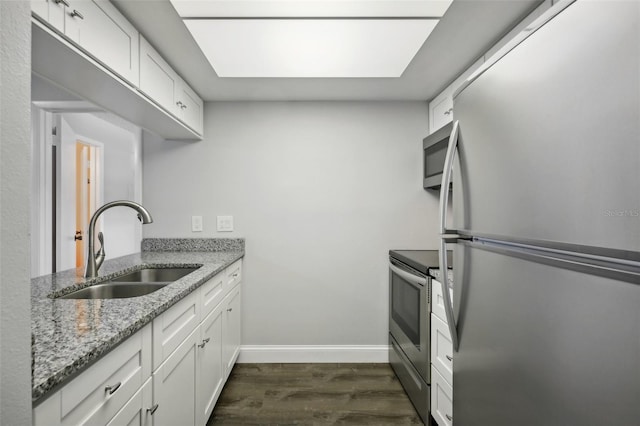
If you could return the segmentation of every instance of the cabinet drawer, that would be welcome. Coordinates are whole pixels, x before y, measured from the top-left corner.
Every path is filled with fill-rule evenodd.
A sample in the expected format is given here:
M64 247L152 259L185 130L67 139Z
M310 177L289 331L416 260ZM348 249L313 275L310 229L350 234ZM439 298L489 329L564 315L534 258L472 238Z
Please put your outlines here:
M432 303L431 305L432 313L436 315L440 319L444 322L447 323L444 301L442 284L438 281L432 279Z
M148 411L152 406L152 379L148 378L146 382L143 386L110 421L106 426L120 426L124 425L131 426L152 426L152 420Z
M60 390L60 425L105 425L119 411L144 383L151 373L151 328L148 324L140 331L123 342L112 351ZM49 424L54 420L49 418Z
M431 322L431 362L448 383L453 383L453 373L452 369L453 365L453 351L451 338L447 324L445 323L433 314L432 313Z
M226 289L229 290L233 288L237 283L241 282L242 276L242 260L240 259L234 263L225 270L227 277L227 282Z
M451 426L453 423L453 417L452 405L453 395L451 386L439 373L437 369L432 368L431 399L431 414L438 424L440 426Z
M157 369L185 339L188 336L193 332L200 322L200 299L198 290L190 294L153 320L153 370Z
M201 287L199 291L201 308L202 308L201 317L204 318L217 307L222 300L224 295L226 276L225 271L216 275L204 284Z

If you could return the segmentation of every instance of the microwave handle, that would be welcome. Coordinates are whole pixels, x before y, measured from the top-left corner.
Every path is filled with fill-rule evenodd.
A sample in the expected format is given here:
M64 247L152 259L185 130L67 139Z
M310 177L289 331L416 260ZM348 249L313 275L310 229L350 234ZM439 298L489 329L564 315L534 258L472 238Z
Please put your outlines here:
M441 241L439 253L439 265L442 277L443 294L445 313L454 351L458 351L458 340L457 327L455 321L448 277L448 268L446 250L447 243L454 243L458 240L455 232L447 228L447 208L449 200L449 188L453 166L454 157L457 149L459 134L459 121L455 121L453 127L450 137L445 160L440 195L440 227Z

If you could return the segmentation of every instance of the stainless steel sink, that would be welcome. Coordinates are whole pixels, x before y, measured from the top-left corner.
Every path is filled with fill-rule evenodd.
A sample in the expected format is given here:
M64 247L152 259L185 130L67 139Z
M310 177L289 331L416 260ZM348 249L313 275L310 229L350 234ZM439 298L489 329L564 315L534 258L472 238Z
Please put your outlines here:
M137 297L149 294L162 288L200 268L198 267L175 267L171 268L145 268L116 277L102 283L95 284L65 295L56 297L62 299L105 299Z
M173 282L197 270L199 268L145 268L112 279L108 282L132 282L143 283Z
M141 296L154 292L170 284L171 283L150 283L114 282L108 282L106 283L93 285L60 297L60 299L102 299L127 298Z

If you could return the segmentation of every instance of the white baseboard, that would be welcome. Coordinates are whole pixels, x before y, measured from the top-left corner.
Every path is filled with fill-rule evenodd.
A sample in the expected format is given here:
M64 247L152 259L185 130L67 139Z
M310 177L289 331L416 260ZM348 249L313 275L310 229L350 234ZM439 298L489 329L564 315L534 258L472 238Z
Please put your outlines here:
M336 346L314 345L242 345L237 363L389 363L388 345L344 345Z

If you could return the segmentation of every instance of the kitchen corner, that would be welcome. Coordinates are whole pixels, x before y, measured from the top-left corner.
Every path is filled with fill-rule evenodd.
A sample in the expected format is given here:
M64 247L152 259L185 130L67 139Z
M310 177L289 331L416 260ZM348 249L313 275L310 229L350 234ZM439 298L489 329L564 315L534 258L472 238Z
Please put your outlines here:
M74 377L165 311L233 263L244 257L244 239L143 239L141 252L105 261L98 278L84 279L82 268L73 269L31 279L32 342L33 365L32 399L35 406ZM78 289L129 272L137 270L143 267L176 267L201 266L197 270L167 286L145 296L115 299L58 299L50 297L68 293L69 286Z

